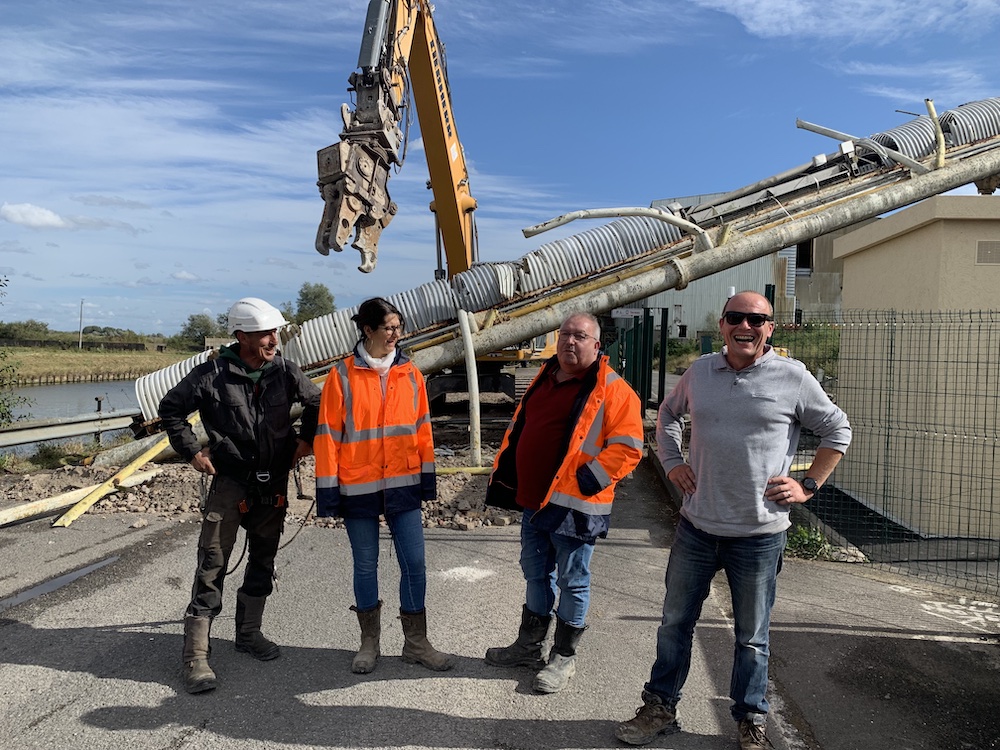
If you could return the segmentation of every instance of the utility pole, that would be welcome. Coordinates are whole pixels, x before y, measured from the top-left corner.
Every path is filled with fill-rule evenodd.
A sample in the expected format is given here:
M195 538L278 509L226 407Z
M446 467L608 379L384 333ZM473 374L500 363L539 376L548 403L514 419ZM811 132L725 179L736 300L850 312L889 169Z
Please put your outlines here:
M79 322L79 338L78 349L82 350L82 343L83 315L83 311L84 299L81 299L80 307Z

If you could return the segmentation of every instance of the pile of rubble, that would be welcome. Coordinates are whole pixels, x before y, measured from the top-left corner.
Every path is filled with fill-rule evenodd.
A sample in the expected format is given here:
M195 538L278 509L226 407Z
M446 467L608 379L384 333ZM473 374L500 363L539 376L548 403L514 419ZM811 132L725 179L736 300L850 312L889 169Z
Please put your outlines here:
M87 513L99 515L129 513L188 522L200 520L200 501L209 486L205 478L183 462L144 466L142 472L150 475L142 483L129 487L118 487L95 504ZM458 469L455 473L439 473L437 499L424 505L424 526L431 527L471 530L486 526L507 525L518 522L520 514L485 507L484 502L487 478L485 474L460 471L471 464L469 448L456 449L445 445L436 448L437 466ZM57 469L29 474L0 476L0 509L53 497L75 490L98 486L115 475L115 468L100 466L67 466ZM300 463L297 477L289 482L289 523L341 528L344 524L340 518L316 518L313 499L315 495L314 460L310 457ZM484 444L482 448L482 463L491 466L497 446ZM141 525L147 522L140 518L135 522Z

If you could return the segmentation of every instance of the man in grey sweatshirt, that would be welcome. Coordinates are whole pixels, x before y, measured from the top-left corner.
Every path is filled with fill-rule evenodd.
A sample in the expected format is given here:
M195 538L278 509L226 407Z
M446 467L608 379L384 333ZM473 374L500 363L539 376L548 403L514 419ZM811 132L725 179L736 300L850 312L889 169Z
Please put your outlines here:
M725 569L732 595L736 643L731 686L731 714L738 725L740 750L765 748L770 615L786 540L790 504L809 501L834 470L852 440L847 416L831 400L801 362L777 354L767 343L774 329L773 312L768 299L754 292L742 292L727 300L720 323L725 348L695 361L660 405L657 429L657 454L670 481L684 494L680 521L668 561L663 618L657 632L657 655L636 717L617 726L616 737L629 744L642 745L676 726L677 705L690 665L693 631L716 570ZM821 440L812 462L801 481L788 476L803 425ZM687 462L681 452L683 417L690 414L691 432Z

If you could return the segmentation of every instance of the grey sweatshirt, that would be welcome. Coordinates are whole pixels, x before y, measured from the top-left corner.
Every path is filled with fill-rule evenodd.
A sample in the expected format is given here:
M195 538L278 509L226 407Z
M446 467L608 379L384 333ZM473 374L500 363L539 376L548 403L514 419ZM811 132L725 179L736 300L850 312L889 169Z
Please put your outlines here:
M666 473L685 462L681 452L682 416L691 414L691 432L688 461L696 477L696 492L685 497L681 512L697 529L720 536L736 537L775 533L790 527L789 508L764 499L768 478L788 475L803 425L820 437L820 447L846 452L852 435L846 414L831 401L820 385L800 361L776 355L770 347L754 364L742 370L731 369L722 352L703 356L695 361L660 405L657 424L657 453Z

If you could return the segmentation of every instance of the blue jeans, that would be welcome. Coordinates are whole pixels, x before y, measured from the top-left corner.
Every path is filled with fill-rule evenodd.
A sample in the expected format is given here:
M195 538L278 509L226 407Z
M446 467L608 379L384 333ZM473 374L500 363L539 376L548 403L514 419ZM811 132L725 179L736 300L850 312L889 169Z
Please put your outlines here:
M401 574L399 592L401 611L412 614L423 611L425 607L426 579L425 548L421 512L420 508L385 516L399 561ZM366 611L375 608L379 601L378 570L379 548L379 517L344 518L345 525L351 545L353 558L353 582L356 606L359 611Z
M735 625L735 648L730 690L732 716L738 722L749 716L756 723L761 723L769 708L767 700L770 613L775 599L776 579L781 567L787 532L749 537L722 537L701 532L682 516L669 554L662 622L657 631L657 655L644 691L644 699L662 703L669 708L675 709L690 668L693 632L714 575L720 569L725 570L731 591Z
M550 616L555 604L557 593L560 591L557 615L564 622L575 627L583 627L589 606L590 594L590 563L594 548L594 543L582 540L538 530L529 522L535 511L525 509L521 524L521 550L520 563L526 582L526 607L535 614L544 617Z

